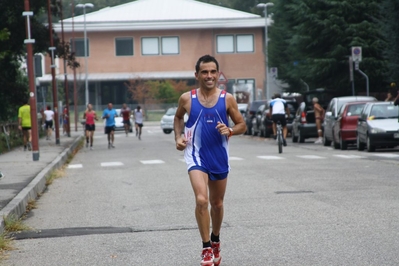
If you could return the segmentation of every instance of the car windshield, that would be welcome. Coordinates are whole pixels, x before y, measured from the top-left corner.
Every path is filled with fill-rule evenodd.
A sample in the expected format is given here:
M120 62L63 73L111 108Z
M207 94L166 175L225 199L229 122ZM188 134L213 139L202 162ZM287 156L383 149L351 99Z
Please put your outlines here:
M166 115L170 116L175 115L177 109L175 108L169 108L166 113Z
M398 118L399 106L389 105L376 105L371 108L370 115L369 117L373 117L373 119L383 119L394 118Z
M350 105L348 108L347 114L349 115L350 114L351 116L356 115L360 115L360 114L362 110L365 105L366 104L356 104L354 105ZM344 106L341 108L344 109Z

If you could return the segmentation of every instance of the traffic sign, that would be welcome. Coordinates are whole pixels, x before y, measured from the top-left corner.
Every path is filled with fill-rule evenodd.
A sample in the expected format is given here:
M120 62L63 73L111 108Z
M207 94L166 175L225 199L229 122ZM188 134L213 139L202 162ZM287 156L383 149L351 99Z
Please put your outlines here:
M221 84L227 84L228 82L228 81L223 72L220 71L218 83Z
M353 62L361 62L362 60L362 47L352 47L352 58Z

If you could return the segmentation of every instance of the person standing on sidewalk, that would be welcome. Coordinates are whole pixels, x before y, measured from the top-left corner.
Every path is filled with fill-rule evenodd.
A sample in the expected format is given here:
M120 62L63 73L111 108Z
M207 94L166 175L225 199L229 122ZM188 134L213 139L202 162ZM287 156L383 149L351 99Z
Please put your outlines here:
M141 140L141 136L143 124L143 119L144 113L141 108L141 106L137 106L137 107L134 112L135 126L136 132L136 136L138 136L138 139Z
M228 150L230 136L243 134L246 130L246 125L241 114L238 109L237 103L233 95L217 87L219 76L219 65L216 59L208 54L198 59L195 68L195 77L199 84L199 88L182 94L179 100L174 122L175 141L177 150L184 151L184 155L187 166L189 178L192 186L196 201L195 214L202 242L202 255L201 265L219 265L221 261L220 248L220 233L224 212L223 202L227 183L227 177L230 170ZM232 128L228 127L228 119L229 115L234 123ZM184 126L184 116L188 112L189 118ZM212 222L212 233L209 227ZM209 203L211 208L209 213L208 207ZM180 134L184 128L184 135Z
M126 135L126 137L128 136L128 132L129 132L132 125L131 125L130 121L131 109L128 107L127 107L126 103L124 103L121 110L121 114L123 118L123 122Z
M22 130L23 135L24 151L29 150L30 152L32 148L31 141L31 118L30 105L27 103L25 104L19 108L18 115L18 119L19 129Z
M312 100L314 109L315 121L318 135L318 139L315 142L315 144L319 144L323 143L322 132L322 126L321 126L323 118L324 118L324 109L320 105L318 102L318 98L316 97L315 96Z
M85 124L86 144L86 148L88 148L89 144L89 140L90 142L90 150L94 149L93 148L93 139L95 128L95 121L98 121L96 113L93 109L91 104L88 104L87 107L86 111L84 112L83 119L85 119Z
M47 135L46 140L51 140L53 124L54 115L54 111L52 111L50 106L48 105L46 110L44 111L45 121L45 127Z
M115 120L115 116L116 118L118 116L116 111L117 110L113 109L113 105L114 104L110 103L108 104L108 108L103 111L102 119L106 119L105 132L107 134L108 144L108 148L115 148L114 143Z

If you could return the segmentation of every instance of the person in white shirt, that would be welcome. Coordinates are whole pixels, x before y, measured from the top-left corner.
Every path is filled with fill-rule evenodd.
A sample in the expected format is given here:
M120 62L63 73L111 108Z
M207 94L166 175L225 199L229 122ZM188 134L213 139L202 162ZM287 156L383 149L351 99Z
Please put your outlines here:
M49 106L47 106L47 110L44 111L45 119L45 128L47 132L47 136L46 139L49 140L51 139L53 125L54 113L54 111L50 109L52 108Z
M136 136L138 136L139 140L141 140L141 136L143 124L143 119L144 113L141 108L142 107L138 106L137 107L134 111L135 126L136 132Z
M270 111L269 109L273 122L273 131L275 138L276 136L276 125L277 121L280 121L281 125L283 128L283 146L287 146L286 140L287 132L288 132L286 124L287 124L286 119L286 114L288 117L289 113L289 109L285 100L281 99L281 95L277 92L274 96L274 98L270 103Z

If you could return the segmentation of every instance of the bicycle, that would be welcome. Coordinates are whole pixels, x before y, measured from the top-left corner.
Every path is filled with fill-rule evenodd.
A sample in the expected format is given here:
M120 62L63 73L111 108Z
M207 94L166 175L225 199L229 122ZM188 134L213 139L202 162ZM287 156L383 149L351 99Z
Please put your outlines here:
M283 136L282 127L279 119L276 124L276 130L277 136L276 138L278 146L278 152L281 153L283 152Z

